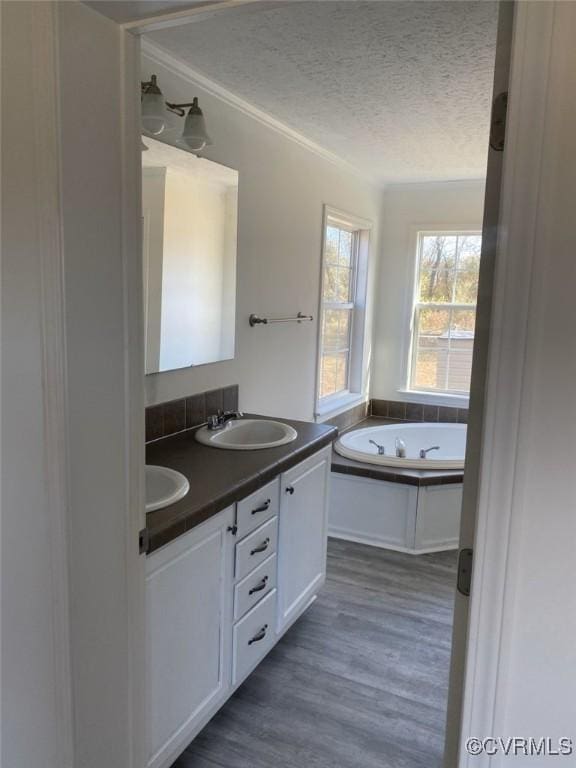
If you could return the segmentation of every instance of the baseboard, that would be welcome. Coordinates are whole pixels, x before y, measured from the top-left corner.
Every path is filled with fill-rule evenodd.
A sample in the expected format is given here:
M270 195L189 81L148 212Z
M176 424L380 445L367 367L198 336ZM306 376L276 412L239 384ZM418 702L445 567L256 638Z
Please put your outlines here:
M457 550L460 542L453 540L430 547L419 549L412 549L400 546L383 540L355 535L340 529L329 529L328 534L329 538L333 538L389 550L412 555L431 554L439 552Z

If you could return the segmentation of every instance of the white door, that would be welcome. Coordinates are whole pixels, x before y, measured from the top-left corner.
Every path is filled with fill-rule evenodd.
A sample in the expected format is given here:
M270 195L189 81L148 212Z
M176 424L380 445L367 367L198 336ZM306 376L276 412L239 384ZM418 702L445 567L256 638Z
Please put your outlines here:
M331 448L327 448L314 455L281 476L280 520L278 550L278 633L284 631L300 614L324 582L326 570L327 520L328 484L329 480Z
M492 322L492 302L500 212L500 203L504 153L490 146L488 157L482 243L482 249L477 311L466 455L466 469L460 521L460 550L473 549L476 529L477 506L479 490L489 347ZM447 768L457 765L459 744L469 615L469 597L457 590L455 601L449 699L448 704L445 755L444 763ZM498 41L495 69L493 98L508 90L513 20L513 9L511 3L500 3Z
M231 597L234 536L227 530L234 522L234 509L230 507L147 558L146 592L148 765L155 768L170 765L177 755L196 734L225 698L230 686L230 643L232 631Z

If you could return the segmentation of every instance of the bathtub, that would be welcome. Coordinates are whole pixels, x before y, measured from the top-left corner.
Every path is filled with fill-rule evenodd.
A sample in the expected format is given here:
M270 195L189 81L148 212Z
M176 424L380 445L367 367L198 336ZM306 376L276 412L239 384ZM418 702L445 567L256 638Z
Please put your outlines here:
M336 452L349 459L381 466L367 472L359 463L357 473L349 465L340 470L333 465L329 514L329 536L416 555L458 548L466 431L465 424L409 423L376 426L354 430L342 435L335 445ZM407 458L396 458L395 441L397 437L405 442ZM419 457L420 450L439 445L439 450L429 452L424 460ZM438 478L435 470L452 470L449 478ZM430 477L421 471L410 474L410 470L431 470ZM379 455L378 446L384 446L384 455ZM394 473L395 469L405 469L405 473Z
M412 423L375 426L351 431L341 436L335 444L335 449L337 453L349 459L386 466L409 469L432 470L463 469L466 443L466 425L445 423ZM406 458L396 458L396 438L400 438L406 445ZM420 451L436 446L440 448L428 452L425 458L420 458ZM384 454L380 453L378 446L384 447Z

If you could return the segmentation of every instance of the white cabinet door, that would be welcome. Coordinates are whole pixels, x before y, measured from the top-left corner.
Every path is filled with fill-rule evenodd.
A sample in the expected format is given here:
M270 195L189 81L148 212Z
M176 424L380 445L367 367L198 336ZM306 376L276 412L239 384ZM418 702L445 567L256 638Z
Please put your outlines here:
M327 447L298 465L281 476L281 492L278 555L278 633L282 633L302 612L325 581L326 564L328 487L330 473L331 447Z
M231 684L231 664L233 557L234 538L227 529L234 523L234 510L232 506L146 558L146 589L148 745L148 767L163 768L171 763L227 697Z

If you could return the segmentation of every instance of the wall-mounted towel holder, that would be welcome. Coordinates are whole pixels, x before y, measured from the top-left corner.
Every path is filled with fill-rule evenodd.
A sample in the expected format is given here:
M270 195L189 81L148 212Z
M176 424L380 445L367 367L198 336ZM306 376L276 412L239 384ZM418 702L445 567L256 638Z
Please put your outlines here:
M255 314L251 314L249 318L249 323L251 327L261 324L268 324L279 323L296 322L300 323L304 321L313 321L313 315L306 315L300 312L295 316L290 317L268 318L263 318Z

